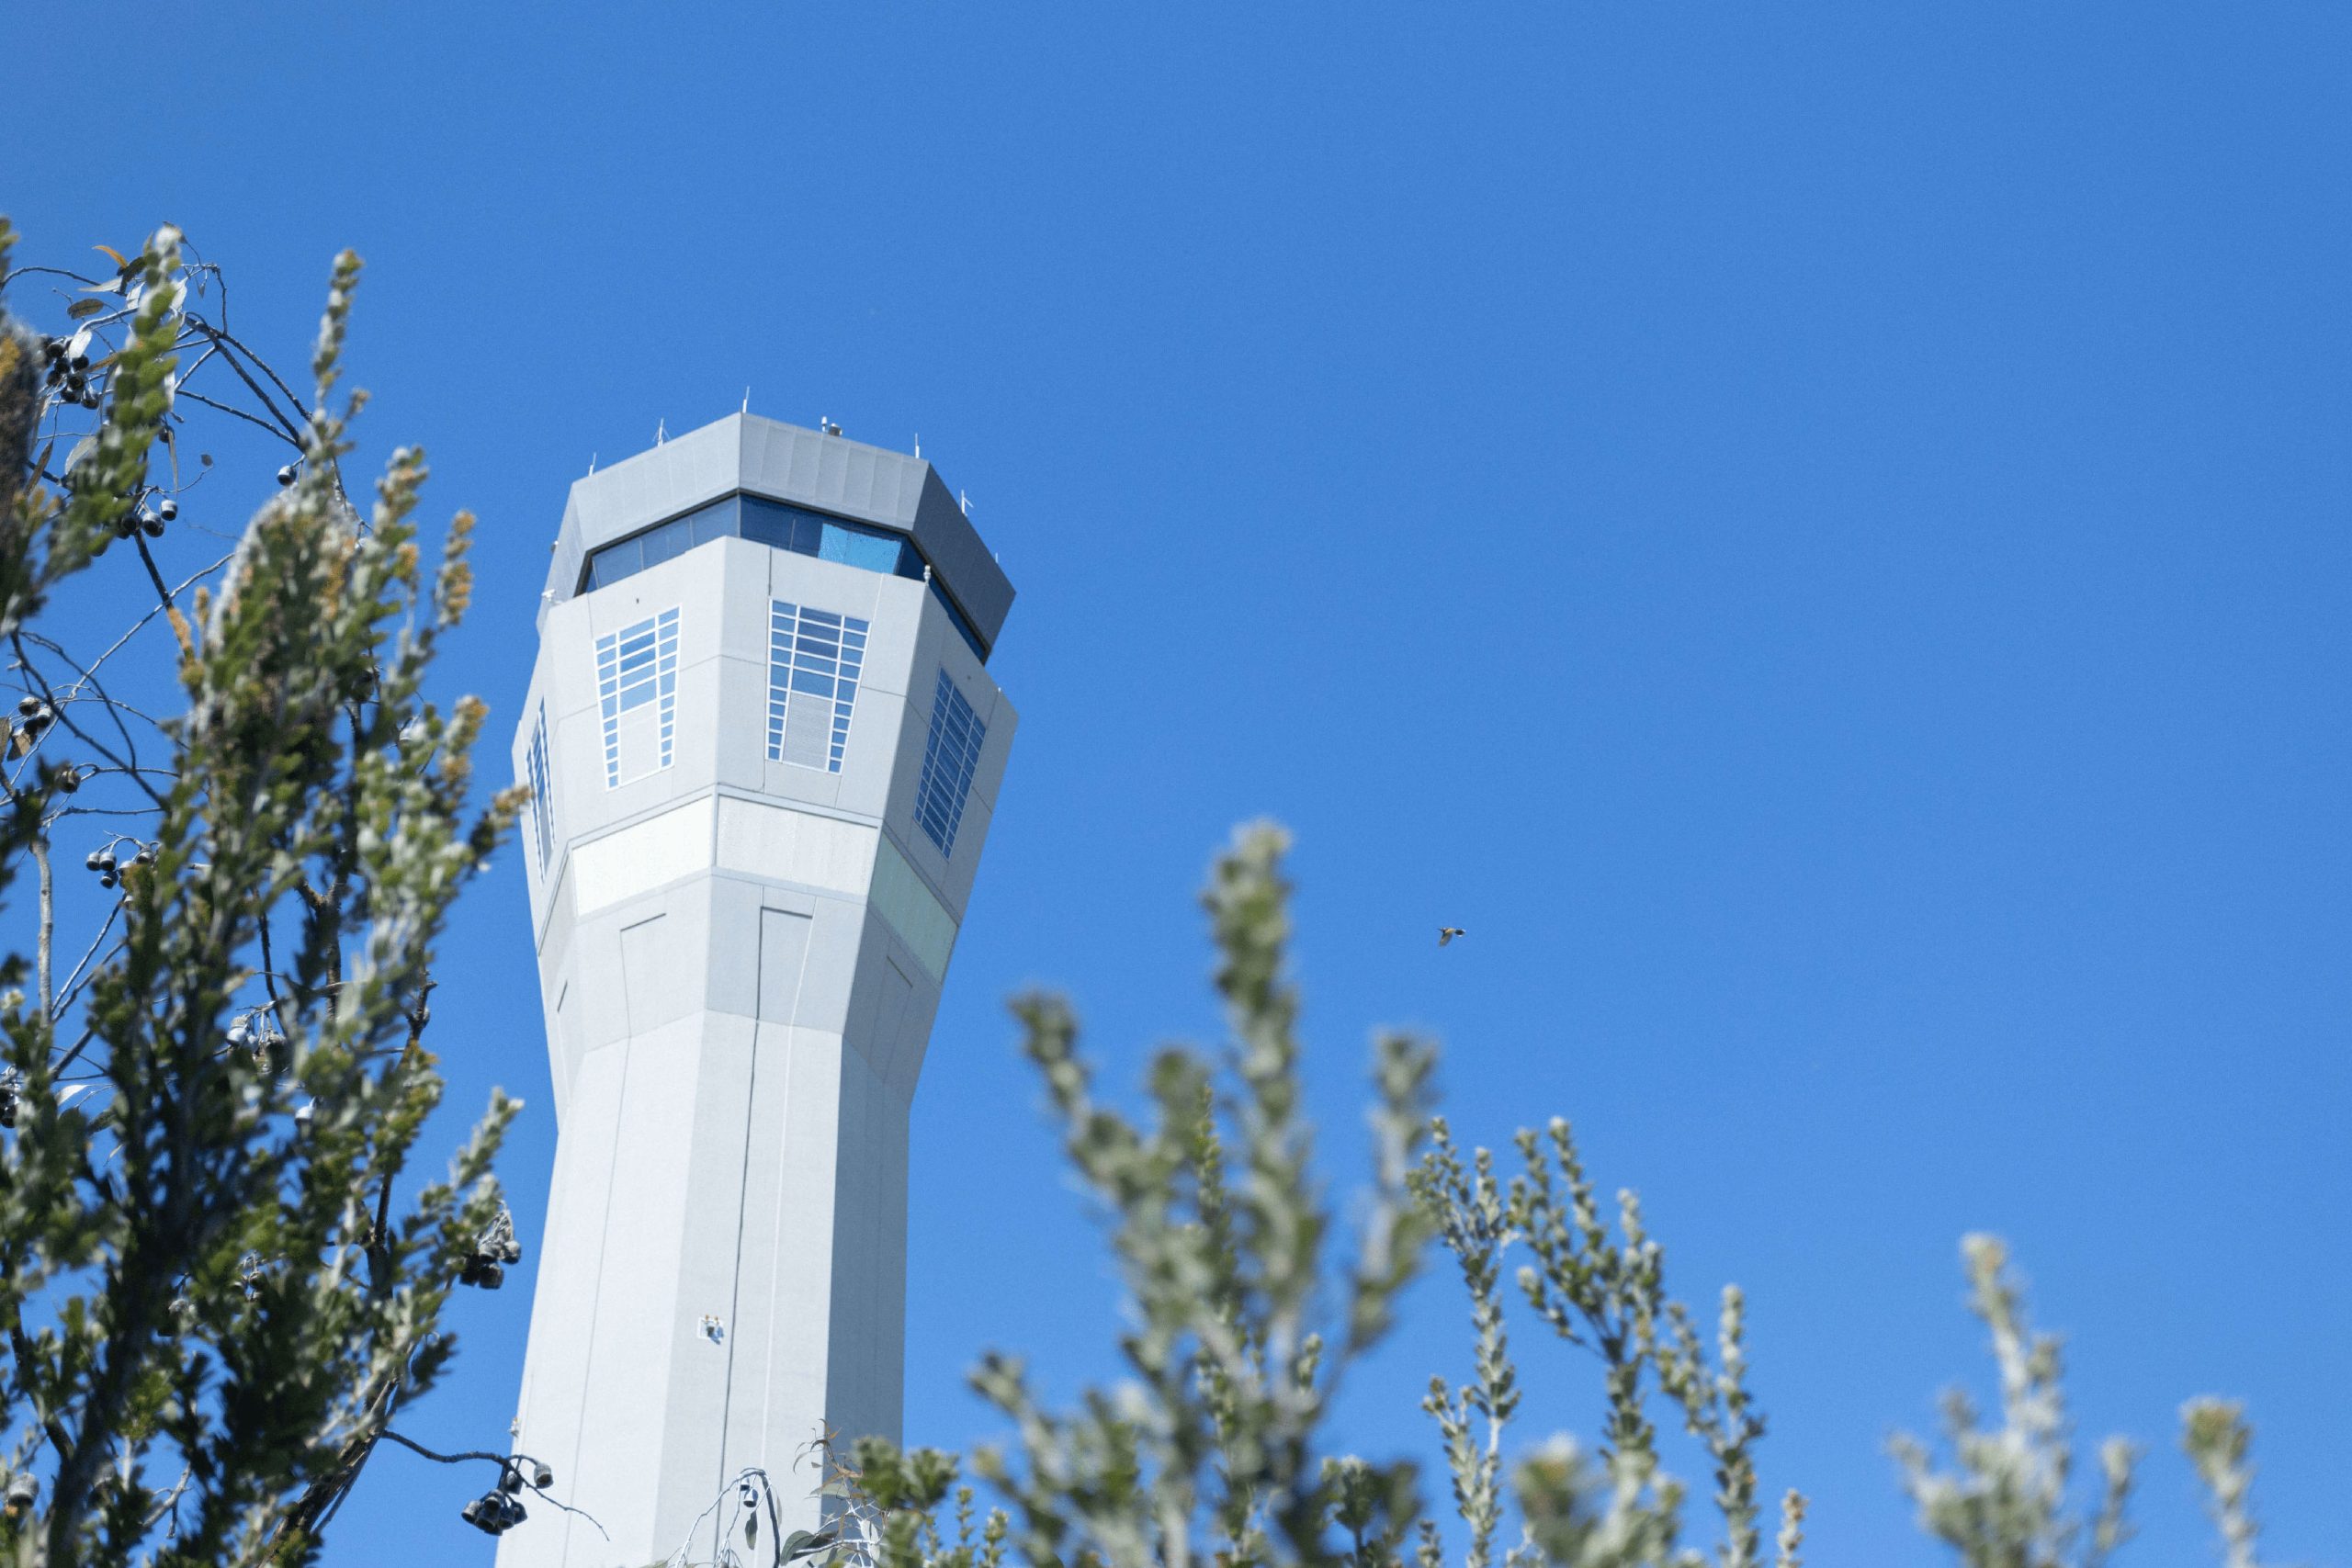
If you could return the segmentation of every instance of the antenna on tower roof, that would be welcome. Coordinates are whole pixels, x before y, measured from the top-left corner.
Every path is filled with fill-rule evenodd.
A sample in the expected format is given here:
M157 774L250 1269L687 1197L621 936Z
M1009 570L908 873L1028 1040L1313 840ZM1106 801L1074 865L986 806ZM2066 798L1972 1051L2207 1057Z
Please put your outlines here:
M751 388L747 385L744 390L741 412L748 413L749 401Z
M967 492L959 490L958 496L960 511L968 518L970 508Z
M592 452L592 456L588 469L590 475L594 474L598 454Z
M657 446L663 444L666 440L666 420L664 419L657 423Z
M914 438L914 447L913 454L916 458L921 458L921 449L920 434L916 433Z

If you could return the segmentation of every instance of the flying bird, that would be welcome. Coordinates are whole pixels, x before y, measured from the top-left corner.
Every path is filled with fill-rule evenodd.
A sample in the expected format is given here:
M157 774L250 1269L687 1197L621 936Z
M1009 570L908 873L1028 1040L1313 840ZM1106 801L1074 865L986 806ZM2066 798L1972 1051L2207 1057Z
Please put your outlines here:
M1462 928L1445 927L1442 925L1437 943L1442 947L1447 945L1456 937L1465 935L1466 931Z

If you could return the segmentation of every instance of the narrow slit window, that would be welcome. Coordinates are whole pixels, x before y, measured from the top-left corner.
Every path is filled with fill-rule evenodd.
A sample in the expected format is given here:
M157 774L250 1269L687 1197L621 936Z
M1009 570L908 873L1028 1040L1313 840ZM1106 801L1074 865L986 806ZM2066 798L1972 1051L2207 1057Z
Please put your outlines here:
M781 601L772 601L770 696L766 756L771 760L837 773L842 771L869 626L866 620Z
M677 660L680 612L673 607L599 639L596 645L599 692L607 786L612 789L670 767L673 758Z
M915 812L920 826L944 854L950 857L985 737L985 727L944 667L940 673L918 785Z
M538 707L534 734L527 756L528 781L532 793L532 813L540 869L544 874L552 856L554 801L551 787L545 703Z

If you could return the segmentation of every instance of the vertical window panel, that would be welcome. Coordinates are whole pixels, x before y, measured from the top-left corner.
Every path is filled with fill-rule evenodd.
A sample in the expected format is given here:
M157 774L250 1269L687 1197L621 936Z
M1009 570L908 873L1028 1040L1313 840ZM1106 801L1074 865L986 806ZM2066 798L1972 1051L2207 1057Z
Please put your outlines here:
M945 670L941 669L918 785L915 810L918 823L944 855L952 856L954 843L975 774L986 728Z
M673 761L676 683L680 612L673 607L599 639L596 645L599 698L607 785L610 789L670 767Z
M781 601L772 601L770 692L767 756L771 760L837 773L842 771L869 626L866 620Z
M532 791L532 809L539 867L544 874L552 856L554 800L552 795L545 705L539 705L533 739L527 754L528 782Z

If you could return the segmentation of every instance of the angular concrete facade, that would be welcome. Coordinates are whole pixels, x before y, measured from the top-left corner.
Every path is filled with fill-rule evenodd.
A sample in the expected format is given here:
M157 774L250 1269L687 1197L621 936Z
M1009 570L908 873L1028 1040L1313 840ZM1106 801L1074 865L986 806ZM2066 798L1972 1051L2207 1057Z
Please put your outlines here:
M560 1133L514 1445L555 1467L560 1493L600 1519L610 1538L541 1504L499 1543L501 1568L600 1568L655 1562L689 1540L692 1562L711 1562L732 1505L693 1525L747 1467L769 1473L787 1530L817 1523L813 1472L794 1462L817 1433L899 1435L909 1109L1017 720L983 665L1013 593L938 476L923 462L820 433L741 415L682 436L573 485L540 618L541 648L514 747L515 773L540 792L522 829ZM745 537L755 512L771 536L823 537L821 555Z

